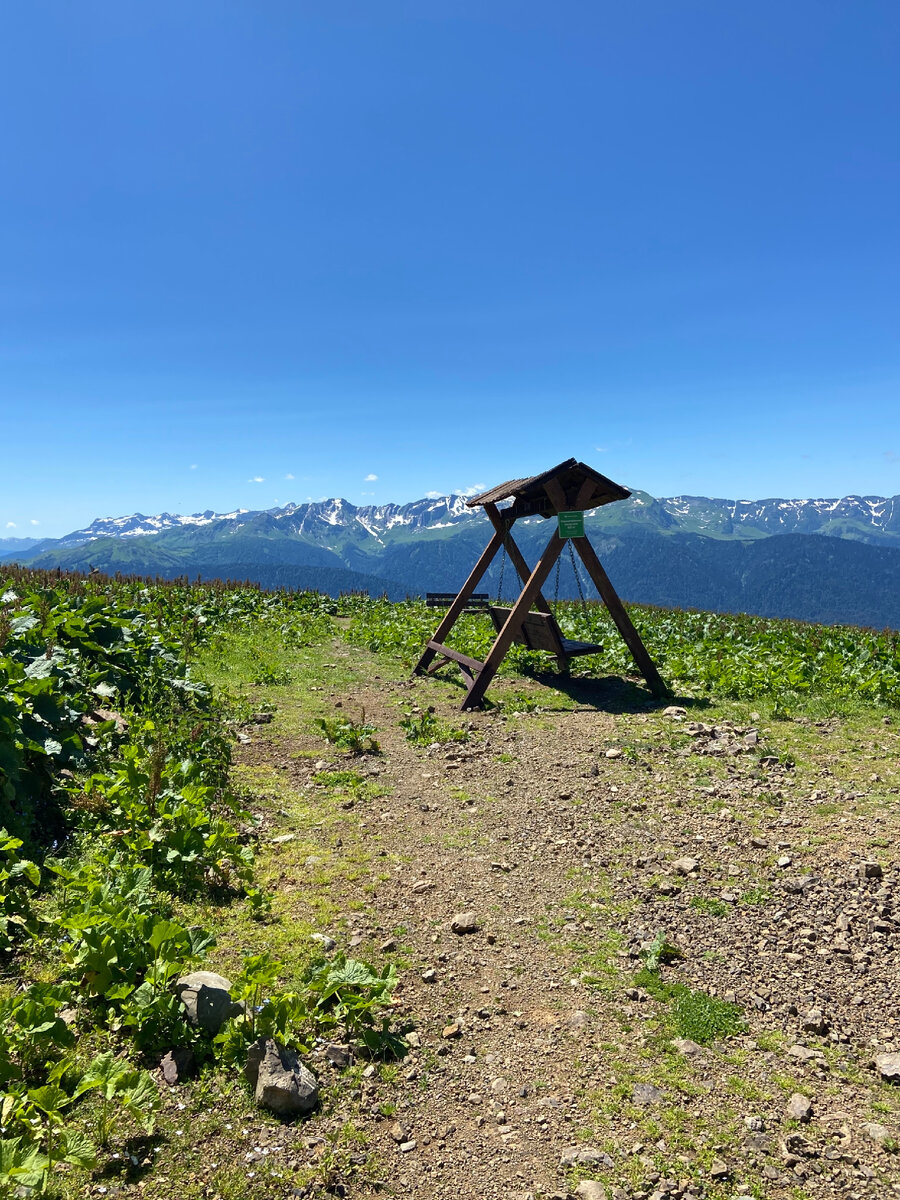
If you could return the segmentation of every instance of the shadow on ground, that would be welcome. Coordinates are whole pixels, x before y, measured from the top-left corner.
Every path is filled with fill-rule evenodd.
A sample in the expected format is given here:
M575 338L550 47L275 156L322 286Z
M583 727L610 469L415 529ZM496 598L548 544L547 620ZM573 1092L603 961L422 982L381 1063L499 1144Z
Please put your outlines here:
M669 705L678 705L690 710L705 710L711 702L706 698L675 696L656 698L644 684L617 675L597 676L572 676L551 671L530 673L525 677L548 689L547 696L539 700L541 709L546 712L573 711L570 705L555 701L554 692L563 694L581 709L590 709L614 713L631 713L661 711ZM462 697L466 693L465 684L457 673L442 676L443 681L457 688ZM503 704L503 700L493 701L489 693L485 700L485 708L490 709Z
M537 683L562 693L581 708L600 710L612 713L630 713L660 711L670 705L676 704L688 709L706 709L710 702L704 698L671 696L660 698L655 697L645 685L620 676L610 675L599 677L569 676L548 672L531 676ZM548 692L548 703L540 706L546 711L562 711L564 706L553 704Z

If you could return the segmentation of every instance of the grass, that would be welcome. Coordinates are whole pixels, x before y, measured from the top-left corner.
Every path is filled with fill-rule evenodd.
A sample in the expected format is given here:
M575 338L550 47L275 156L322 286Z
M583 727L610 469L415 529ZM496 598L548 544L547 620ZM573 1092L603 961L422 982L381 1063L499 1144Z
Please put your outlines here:
M691 898L690 905L695 910L708 915L721 918L727 916L730 910L730 906L723 901L716 898L703 896L696 896Z

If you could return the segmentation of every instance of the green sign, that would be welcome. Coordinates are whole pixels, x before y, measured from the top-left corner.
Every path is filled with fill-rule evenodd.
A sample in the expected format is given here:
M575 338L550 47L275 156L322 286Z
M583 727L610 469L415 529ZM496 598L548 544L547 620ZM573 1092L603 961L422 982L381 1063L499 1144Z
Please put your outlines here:
M558 533L561 538L584 537L584 513L580 511L564 511L558 513Z

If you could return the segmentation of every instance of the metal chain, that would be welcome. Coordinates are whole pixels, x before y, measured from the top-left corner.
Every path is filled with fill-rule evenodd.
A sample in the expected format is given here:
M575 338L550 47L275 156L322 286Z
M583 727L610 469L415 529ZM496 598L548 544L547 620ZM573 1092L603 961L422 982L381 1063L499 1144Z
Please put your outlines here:
M586 612L587 610L587 602L583 590L579 572L577 566L575 555L571 539L567 542L573 570L582 608Z
M496 603L499 605L502 601L502 591L505 566L507 558L507 540L505 537L502 546L502 551L498 586L497 599Z

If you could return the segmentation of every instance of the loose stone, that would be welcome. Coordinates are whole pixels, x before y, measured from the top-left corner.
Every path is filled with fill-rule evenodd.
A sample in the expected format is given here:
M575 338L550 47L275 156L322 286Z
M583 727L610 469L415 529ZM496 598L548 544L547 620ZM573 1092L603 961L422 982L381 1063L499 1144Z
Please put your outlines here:
M876 1069L884 1079L900 1082L900 1053L882 1053L876 1055L874 1059L874 1064Z
M564 1168L574 1166L583 1166L602 1165L612 1167L613 1162L609 1155L595 1146L584 1145L578 1147L574 1147L563 1152L560 1159L560 1166Z
M689 875L698 869L699 865L699 861L695 858L689 856L685 856L676 860L672 865L674 870L681 875Z
M184 1008L186 1018L191 1025L201 1028L214 1036L219 1033L227 1020L242 1011L241 1007L235 1004L230 993L232 984L228 979L213 972L197 971L182 977L175 983L175 990Z
M452 932L458 935L463 935L476 932L478 928L476 913L472 910L468 910L457 913L453 918L451 924Z
M863 1132L870 1140L883 1147L891 1140L890 1131L883 1124L872 1122L862 1123L861 1128Z
M256 1100L258 1104L281 1116L292 1117L310 1112L316 1105L318 1098L318 1086L315 1077L299 1060L296 1054L270 1038L260 1038L250 1047L244 1073L254 1090Z
M604 1185L596 1181L588 1180L582 1180L578 1185L575 1192L575 1196L582 1200L606 1200L607 1194Z
M789 1099L786 1110L789 1117L803 1123L808 1122L812 1116L813 1108L811 1101L805 1096L800 1093L793 1093Z
M633 1085L632 1091L633 1099L635 1103L644 1105L661 1103L664 1097L664 1093L653 1085L646 1083L640 1083Z

